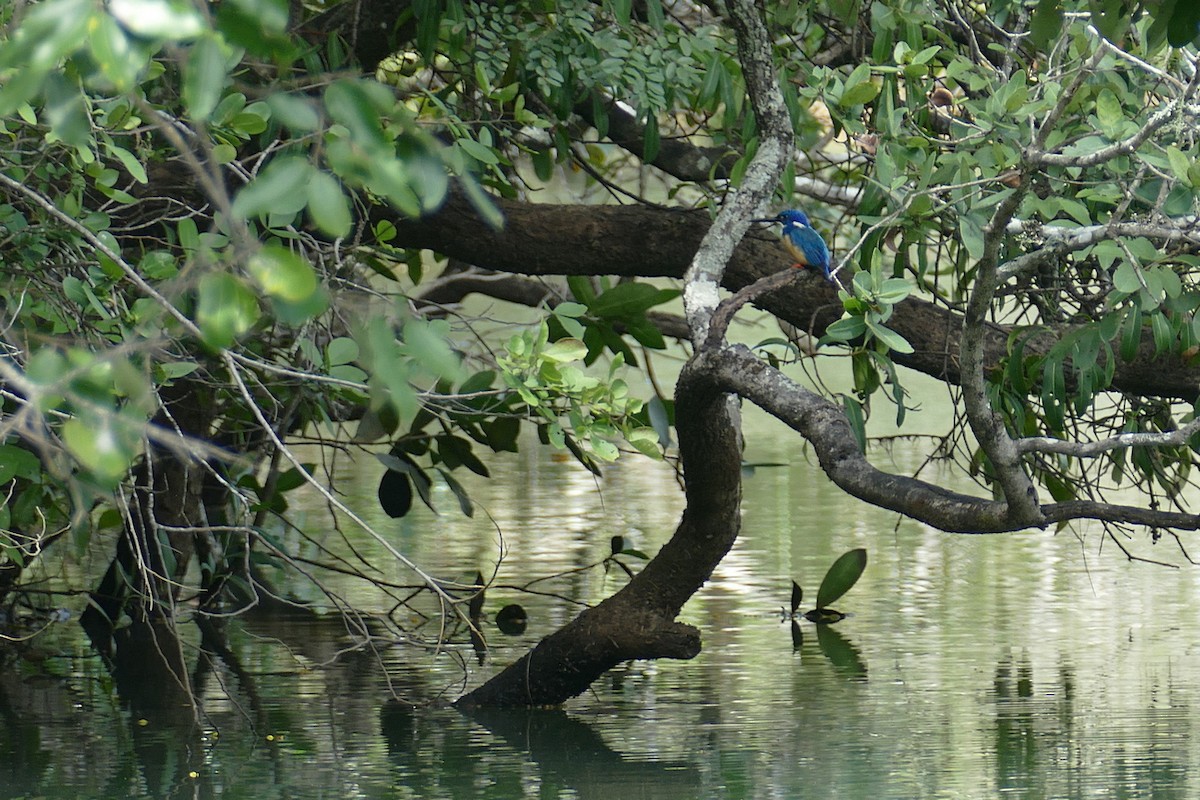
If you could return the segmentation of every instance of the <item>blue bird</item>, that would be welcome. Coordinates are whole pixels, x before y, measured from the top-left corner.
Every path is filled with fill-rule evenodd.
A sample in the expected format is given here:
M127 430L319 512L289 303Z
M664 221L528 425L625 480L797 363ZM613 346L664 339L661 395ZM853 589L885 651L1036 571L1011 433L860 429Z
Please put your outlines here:
M811 227L808 217L803 211L793 209L782 212L773 218L751 220L754 222L783 224L782 241L797 262L795 266L799 268L808 268L818 272L829 281L840 284L831 272L831 259L829 250L821 235Z

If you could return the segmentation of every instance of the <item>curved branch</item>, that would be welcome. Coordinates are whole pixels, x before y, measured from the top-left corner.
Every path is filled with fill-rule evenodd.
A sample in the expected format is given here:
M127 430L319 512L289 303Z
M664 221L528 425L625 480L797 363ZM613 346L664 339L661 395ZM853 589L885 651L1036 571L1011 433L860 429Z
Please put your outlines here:
M868 503L897 512L947 532L975 534L1005 533L1032 527L1018 514L1014 514L1006 503L952 491L926 481L885 472L872 465L860 450L842 410L837 404L802 387L757 358L743 346L706 351L699 359L699 367L723 389L748 399L795 430L812 445L823 471L841 490ZM1181 530L1200 530L1200 515L1089 501L1071 501L1041 505L1041 527L1054 523L1085 519Z

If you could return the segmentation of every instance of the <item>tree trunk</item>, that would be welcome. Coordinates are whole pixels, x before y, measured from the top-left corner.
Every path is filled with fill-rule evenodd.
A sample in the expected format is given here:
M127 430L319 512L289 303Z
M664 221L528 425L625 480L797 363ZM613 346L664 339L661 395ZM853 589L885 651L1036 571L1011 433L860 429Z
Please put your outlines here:
M676 423L686 485L687 506L676 532L645 569L614 595L584 612L495 677L456 702L459 707L557 705L584 692L602 674L625 660L658 658L690 659L701 651L699 630L675 620L685 602L699 589L732 546L740 530L741 448L739 416L735 399L720 392L705 375L688 364L681 373L676 392Z

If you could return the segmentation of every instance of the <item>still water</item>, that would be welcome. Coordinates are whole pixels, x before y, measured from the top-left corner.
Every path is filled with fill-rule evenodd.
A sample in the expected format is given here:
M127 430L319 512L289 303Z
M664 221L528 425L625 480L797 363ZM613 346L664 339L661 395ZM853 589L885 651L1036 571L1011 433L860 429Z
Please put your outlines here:
M436 652L404 645L334 658L347 643L343 626L248 624L233 639L235 661L196 670L205 705L196 728L186 709L132 710L71 623L56 625L32 661L8 662L0 672L0 797L453 798L1167 798L1200 796L1200 628L1200 569L1130 563L1095 531L1069 530L986 537L940 534L848 499L831 486L794 439L765 419L748 420L747 461L779 463L747 473L743 537L707 587L685 608L685 619L704 630L704 652L692 662L633 663L616 670L564 709L464 715L444 705L573 615L571 601L594 602L624 582L620 568L578 569L603 560L614 534L650 553L673 530L682 502L670 468L633 459L609 470L603 480L537 449L492 459L493 480L468 483L479 507L474 520L462 517L449 493L439 495L440 515L420 509L402 523L385 518L373 500L379 465L364 458L361 492L348 498L420 564L441 577L464 579L501 563L484 612L518 601L531 615L525 635L507 638L489 623L490 656L481 666L465 641ZM797 636L780 617L795 577L811 602L824 571L839 554L856 546L868 549L869 564L861 582L836 605L851 617L825 630L802 621ZM389 606L362 585L325 577L347 601L377 613ZM921 461L924 443L899 443L876 460L910 470ZM386 579L412 581L369 541L354 542ZM1134 539L1129 546L1142 555L1183 563L1175 544ZM564 574L533 586L538 595L518 589L535 576ZM308 512L312 529L324 524L315 499Z

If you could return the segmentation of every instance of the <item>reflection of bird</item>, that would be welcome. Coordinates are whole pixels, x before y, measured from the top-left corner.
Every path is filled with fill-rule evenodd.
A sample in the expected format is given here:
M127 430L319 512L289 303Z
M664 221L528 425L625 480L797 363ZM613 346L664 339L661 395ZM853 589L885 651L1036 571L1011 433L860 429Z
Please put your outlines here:
M783 224L782 241L797 262L796 266L800 268L808 268L818 272L829 281L840 284L831 272L831 262L829 250L823 238L811 227L808 217L803 211L793 209L783 211L774 218L752 220L758 222Z

